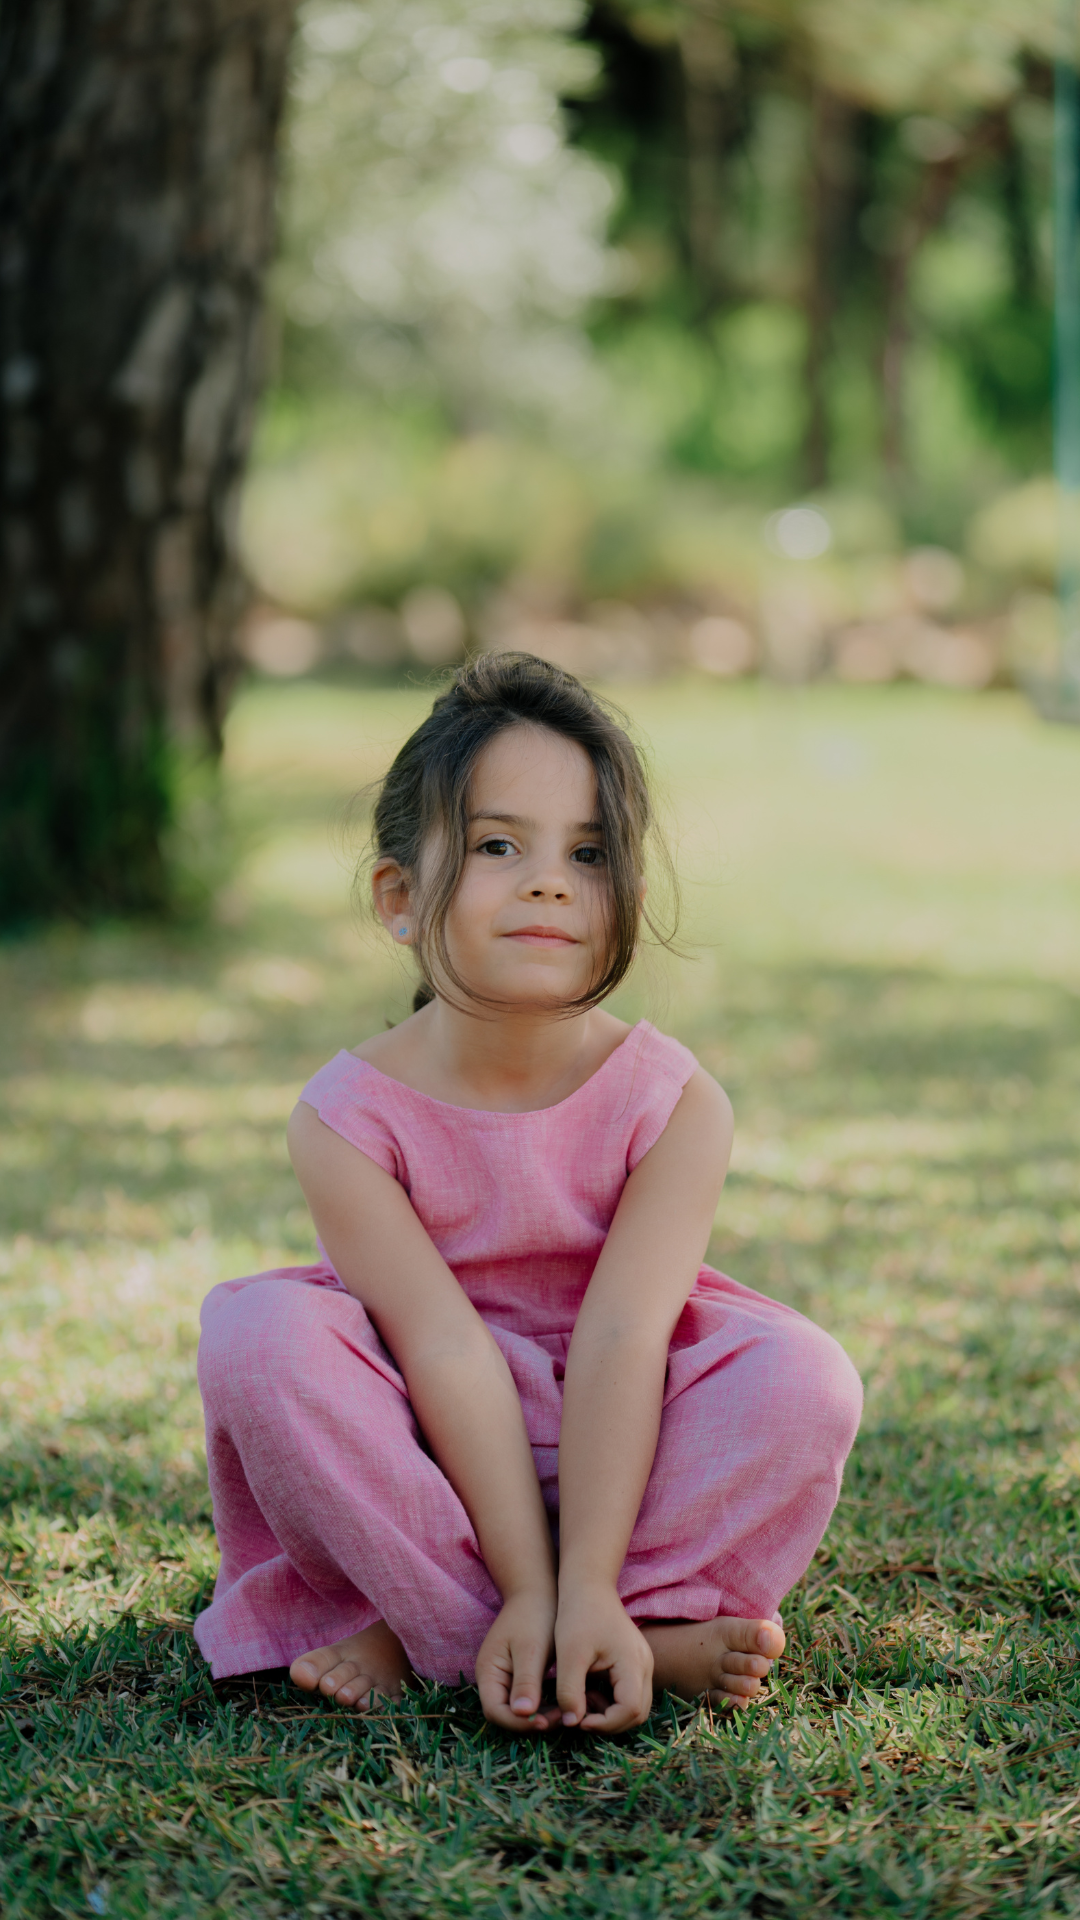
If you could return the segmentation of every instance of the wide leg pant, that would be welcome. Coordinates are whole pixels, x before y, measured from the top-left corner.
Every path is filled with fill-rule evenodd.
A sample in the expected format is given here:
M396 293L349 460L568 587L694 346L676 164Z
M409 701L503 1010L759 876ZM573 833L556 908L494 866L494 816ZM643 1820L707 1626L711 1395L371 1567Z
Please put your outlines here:
M205 1403L209 1473L222 1564L213 1603L196 1621L195 1636L216 1677L291 1663L298 1655L384 1619L398 1635L419 1675L448 1683L472 1679L476 1654L501 1603L463 1505L423 1444L401 1377L359 1303L318 1269L291 1269L222 1284L205 1301L198 1376ZM862 1405L859 1377L836 1341L795 1312L704 1268L672 1338L659 1444L619 1582L620 1595L634 1619L711 1619L721 1614L768 1619L809 1563L833 1510ZM489 1322L518 1386L546 1504L557 1515L557 1454L562 1378L571 1330L529 1338Z

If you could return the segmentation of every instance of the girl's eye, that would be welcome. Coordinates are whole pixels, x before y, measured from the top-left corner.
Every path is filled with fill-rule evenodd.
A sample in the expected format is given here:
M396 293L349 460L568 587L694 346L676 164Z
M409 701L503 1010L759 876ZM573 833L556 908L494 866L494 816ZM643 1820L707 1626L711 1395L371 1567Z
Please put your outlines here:
M508 839L500 837L491 837L478 844L477 851L500 858L514 851L513 845Z
M571 858L579 864L590 866L598 866L604 864L604 853L602 848L596 845L584 845L574 850Z

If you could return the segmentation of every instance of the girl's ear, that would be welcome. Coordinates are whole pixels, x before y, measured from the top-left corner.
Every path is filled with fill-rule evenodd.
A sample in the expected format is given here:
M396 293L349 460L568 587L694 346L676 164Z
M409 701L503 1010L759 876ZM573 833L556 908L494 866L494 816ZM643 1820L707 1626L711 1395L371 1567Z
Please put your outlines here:
M387 856L377 860L373 868L371 878L374 905L380 920L397 942L411 936L411 900L408 879L398 862Z

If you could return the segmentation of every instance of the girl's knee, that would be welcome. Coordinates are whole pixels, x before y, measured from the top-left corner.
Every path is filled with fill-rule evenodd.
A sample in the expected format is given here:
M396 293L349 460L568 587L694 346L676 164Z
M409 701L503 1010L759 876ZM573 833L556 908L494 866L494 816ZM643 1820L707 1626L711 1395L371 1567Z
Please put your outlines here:
M272 1378L281 1383L296 1369L298 1360L307 1350L315 1363L320 1342L327 1333L317 1299L318 1291L287 1280L267 1277L233 1290L228 1298L214 1299L227 1291L229 1284L214 1290L206 1304L198 1354L198 1379L204 1398L249 1391L254 1384Z
M854 1440L862 1413L863 1389L858 1371L838 1341L811 1321L800 1320L786 1337L788 1348L787 1369L800 1419L815 1428L821 1439L847 1452Z

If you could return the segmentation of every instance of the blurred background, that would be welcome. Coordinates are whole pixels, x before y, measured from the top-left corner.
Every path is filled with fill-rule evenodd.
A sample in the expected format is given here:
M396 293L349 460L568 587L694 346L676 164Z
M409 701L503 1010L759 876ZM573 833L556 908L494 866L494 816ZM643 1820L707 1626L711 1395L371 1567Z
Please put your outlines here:
M731 5L543 0L479 8L465 0L309 0L300 15L286 132L283 250L273 277L273 373L243 507L243 554L258 595L242 644L262 673L448 664L471 646L524 646L596 678L644 679L687 665L710 675L884 682L903 677L978 689L1054 664L1057 524L1051 465L1053 59L1061 22L1055 1L757 0Z
M601 683L645 743L684 889L684 959L648 952L611 1006L679 1035L733 1095L737 1141L709 1255L727 1273L810 1314L844 1342L867 1382L867 1413L834 1523L788 1615L785 1686L849 1790L841 1714L917 1741L913 1778L877 1801L815 1800L809 1826L738 1760L799 1899L860 1913L1077 1912L1080 1288L1080 731L1040 721L1024 689L1060 646L1054 447L1054 57L1061 49L1057 0L399 0L304 0L240 0L29 0L0 34L0 228L20 138L23 229L0 250L6 556L0 595L0 1637L6 1687L52 1740L76 1812L65 1822L41 1745L19 1749L5 1802L34 1813L0 1869L12 1912L174 1913L209 1910L249 1858L255 1912L295 1902L306 1802L278 1856L250 1808L226 1834L220 1878L185 1879L212 1845L192 1800L159 1856L131 1742L163 1741L164 1771L238 1752L234 1714L180 1720L208 1683L188 1636L217 1568L194 1362L200 1300L215 1281L315 1258L314 1231L284 1148L287 1114L320 1062L408 1013L414 980L351 894L376 783L453 663L478 647L527 647ZM387 1914L516 1903L517 1866L478 1838L478 1872L387 1897ZM624 1911L684 1911L691 1827ZM114 1739L122 1762L99 1803L72 1784L73 1741L97 1763ZM357 1824L309 1884L340 1910L342 1861L368 1858ZM272 250L278 100L285 77L277 248L263 329L258 286ZM1033 1741L1034 1784L1015 1787L1020 1738ZM384 1838L413 1817L394 1782ZM436 1856L392 1839L402 1875ZM698 1821L681 1774L672 1819Z

